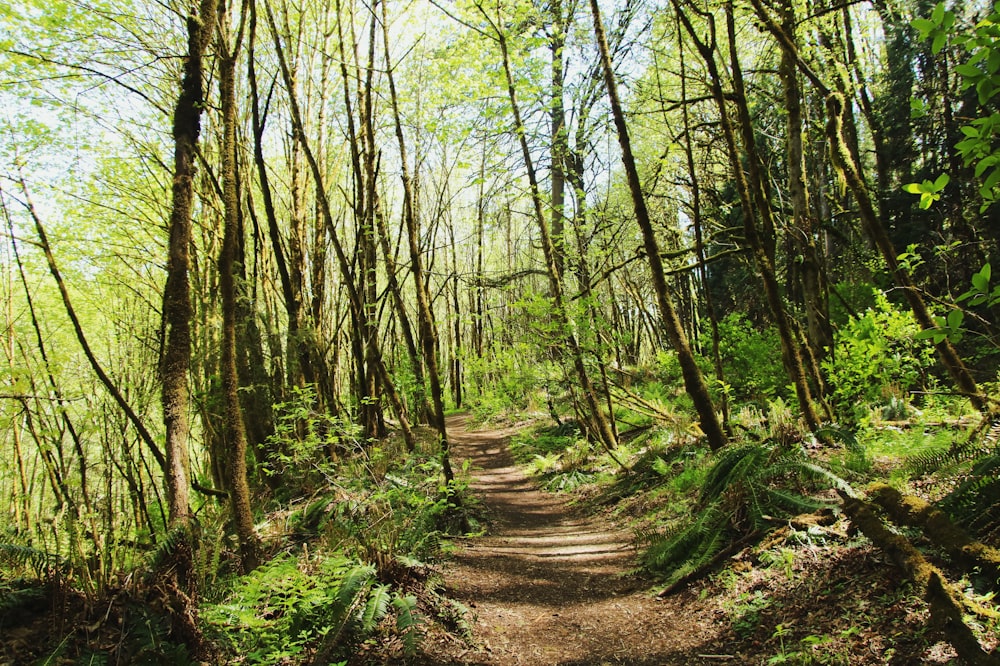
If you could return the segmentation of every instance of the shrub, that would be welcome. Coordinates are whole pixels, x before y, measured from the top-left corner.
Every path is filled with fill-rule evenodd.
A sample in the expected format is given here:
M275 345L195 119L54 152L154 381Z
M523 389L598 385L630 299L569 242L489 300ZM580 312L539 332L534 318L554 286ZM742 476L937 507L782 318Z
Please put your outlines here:
M728 315L719 322L720 349L726 380L731 386L732 397L739 401L747 401L763 406L771 399L785 395L788 382L781 357L780 339L774 328L758 329L741 313L736 312Z
M418 622L411 599L391 592L388 586L376 583L374 568L334 555L325 556L319 565L283 555L245 576L239 577L223 601L203 605L200 613L209 633L228 643L227 647L249 664L280 664L303 661L307 656L325 660L350 657L352 646L374 631L392 607L396 610L398 629L411 636Z
M830 401L839 414L856 421L864 415L857 409L874 405L884 405L886 414L896 417L905 412L909 392L916 389L927 389L934 379L928 373L934 362L933 347L929 341L913 339L920 329L909 313L896 309L882 293L876 293L875 305L857 317L853 317L835 334L835 351L823 363L830 391Z

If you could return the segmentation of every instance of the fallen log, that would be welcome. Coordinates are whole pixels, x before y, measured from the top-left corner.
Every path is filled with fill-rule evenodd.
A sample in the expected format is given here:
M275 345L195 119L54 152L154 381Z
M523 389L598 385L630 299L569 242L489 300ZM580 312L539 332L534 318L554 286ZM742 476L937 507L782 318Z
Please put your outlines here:
M1000 551L973 539L953 523L947 514L919 497L904 495L887 484L877 484L869 489L869 497L887 512L890 518L897 523L921 528L930 539L947 553L957 563L969 569L978 567L983 574L989 578L991 586L994 590L1000 589Z
M984 651L973 633L963 620L963 609L967 609L979 615L995 618L997 614L970 603L962 594L948 583L941 572L935 567L903 536L889 530L867 502L841 493L844 511L855 526L896 564L925 596L931 611L932 623L938 627L963 660L973 666L1000 666L1000 655Z

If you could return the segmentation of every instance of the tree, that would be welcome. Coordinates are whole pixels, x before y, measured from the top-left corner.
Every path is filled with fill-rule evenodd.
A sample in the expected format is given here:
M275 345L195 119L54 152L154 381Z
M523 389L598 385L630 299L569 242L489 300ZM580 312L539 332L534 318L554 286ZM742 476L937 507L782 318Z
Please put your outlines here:
M163 292L163 327L165 338L161 367L163 419L166 431L166 481L170 519L173 524L185 525L190 519L188 441L189 428L188 417L189 396L188 376L191 353L191 302L189 277L194 175L196 154L204 105L203 60L214 30L217 5L215 0L202 0L196 7L192 6L187 17L188 51L184 61L184 74L174 113L173 131L174 153L173 200L169 224L167 277Z
M219 261L220 288L222 299L222 333L220 371L224 404L224 430L227 449L228 486L234 522L239 539L243 567L247 570L257 567L259 545L254 525L247 474L247 437L239 395L240 386L236 355L237 327L237 264L243 261L236 255L241 246L239 239L243 232L240 222L240 202L236 163L237 152L236 121L236 67L244 35L245 17L242 12L235 42L230 34L228 6L224 3L219 7L218 50L220 55L219 78L223 134L222 157L222 174L224 221L223 241Z
M686 388L693 401L699 415L701 427L713 449L724 447L727 439L705 382L672 302L664 275L659 246L650 218L631 147L628 129L617 90L617 86L599 6L596 0L590 0L591 12L593 16L595 36L599 47L607 92L609 97L637 222L641 229L646 256L650 266L652 280L661 317L680 362Z

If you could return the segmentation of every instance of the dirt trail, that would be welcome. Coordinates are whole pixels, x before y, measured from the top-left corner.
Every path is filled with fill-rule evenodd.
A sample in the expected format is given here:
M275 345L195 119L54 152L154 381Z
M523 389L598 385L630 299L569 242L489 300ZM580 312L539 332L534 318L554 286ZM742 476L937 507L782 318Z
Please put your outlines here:
M423 662L429 664L517 665L552 666L619 664L656 665L736 662L720 654L718 629L705 605L688 593L660 601L647 593L648 583L626 574L636 566L629 536L599 517L584 515L554 495L542 491L515 466L506 444L512 430L468 431L468 417L455 416L448 423L455 459L472 461L473 488L490 510L491 526L489 535L465 541L455 558L442 567L448 595L471 608L474 648L443 640L429 640Z

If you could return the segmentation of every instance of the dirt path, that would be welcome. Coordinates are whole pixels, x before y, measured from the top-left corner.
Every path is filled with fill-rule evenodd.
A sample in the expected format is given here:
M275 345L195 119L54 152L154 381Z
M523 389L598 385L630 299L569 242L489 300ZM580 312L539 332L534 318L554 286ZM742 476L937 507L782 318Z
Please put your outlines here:
M447 595L471 608L474 648L434 638L425 647L424 664L526 665L570 665L735 663L721 656L716 627L705 606L688 593L660 601L647 593L648 584L626 573L635 567L635 555L628 535L598 517L583 515L554 495L542 491L515 466L507 447L510 430L468 431L468 417L455 416L448 423L456 460L472 460L475 491L488 506L492 522L489 535L468 540L443 570Z

